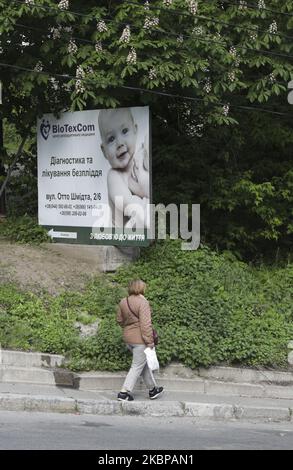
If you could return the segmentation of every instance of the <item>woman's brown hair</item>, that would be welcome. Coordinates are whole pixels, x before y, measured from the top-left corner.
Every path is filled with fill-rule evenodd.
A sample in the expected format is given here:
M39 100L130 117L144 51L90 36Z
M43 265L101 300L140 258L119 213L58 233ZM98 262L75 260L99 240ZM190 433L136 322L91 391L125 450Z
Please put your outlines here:
M144 295L146 289L146 285L142 280L138 279L136 280L134 280L129 283L128 290L129 295L140 295L140 294Z

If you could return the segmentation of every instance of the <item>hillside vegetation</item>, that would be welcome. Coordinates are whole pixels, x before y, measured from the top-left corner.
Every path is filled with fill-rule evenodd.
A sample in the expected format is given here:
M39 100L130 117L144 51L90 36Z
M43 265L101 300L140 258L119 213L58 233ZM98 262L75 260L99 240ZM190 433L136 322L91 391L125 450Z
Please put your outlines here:
M39 350L52 353L65 353L73 370L119 370L128 367L130 358L121 339L121 332L115 321L117 303L125 295L128 282L134 278L141 278L148 283L147 296L153 308L153 319L161 340L158 349L161 364L165 365L175 359L192 368L224 363L248 366L287 367L287 343L293 336L293 266L256 268L239 261L229 253L220 254L204 247L194 252L182 252L178 241L161 242L144 251L141 259L132 265L123 267L113 275L97 275L83 289L71 291L67 290L54 296L44 291L38 293L26 292L15 285L3 283L0 287L0 341L2 347L26 350ZM98 321L98 332L92 337L80 338L76 321L88 326Z

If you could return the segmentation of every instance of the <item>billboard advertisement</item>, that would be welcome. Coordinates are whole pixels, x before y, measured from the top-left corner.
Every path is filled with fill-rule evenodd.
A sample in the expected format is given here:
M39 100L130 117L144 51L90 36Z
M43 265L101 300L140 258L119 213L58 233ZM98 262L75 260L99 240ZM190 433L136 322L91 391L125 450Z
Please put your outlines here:
M150 223L151 183L151 173L150 118L149 107L134 107L102 110L98 110L64 113L58 118L51 114L47 114L37 121L38 137L38 192L39 224L48 229L48 233L55 241L65 243L118 245L129 246L148 246L147 231Z

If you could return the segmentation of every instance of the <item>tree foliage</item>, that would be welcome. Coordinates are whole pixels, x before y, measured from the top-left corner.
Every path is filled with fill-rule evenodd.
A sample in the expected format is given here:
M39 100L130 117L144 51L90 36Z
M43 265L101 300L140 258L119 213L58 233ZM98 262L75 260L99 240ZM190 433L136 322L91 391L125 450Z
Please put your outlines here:
M131 86L185 93L203 100L203 110L214 119L229 123L229 118L220 120L218 115L220 103L229 101L239 103L237 92L252 102L264 102L283 93L293 71L292 62L285 57L292 51L292 38L287 34L293 23L292 17L273 13L267 7L283 13L293 12L292 1L284 1L280 7L278 0L260 3L253 8L244 7L245 2L195 2L191 0L163 0L147 2L133 1L100 1L98 7L95 1L66 0L59 2L48 0L9 1L1 0L2 13L0 17L1 47L1 62L33 70L32 73L3 67L1 75L6 89L6 106L25 108L26 101L34 113L36 107L40 113L65 108L82 109L86 106L113 106L123 101L123 86Z
M121 1L39 0L0 0L0 66L4 92L2 115L15 125L18 133L23 135L36 116L44 113L105 107L150 104L153 112L155 202L198 202L202 204L203 232L207 240L252 256L258 251L272 251L278 244L287 248L292 231L292 162L289 148L292 143L292 111L287 101L287 84L293 77L293 5L291 0L260 0L252 4L242 1L204 1L183 0Z

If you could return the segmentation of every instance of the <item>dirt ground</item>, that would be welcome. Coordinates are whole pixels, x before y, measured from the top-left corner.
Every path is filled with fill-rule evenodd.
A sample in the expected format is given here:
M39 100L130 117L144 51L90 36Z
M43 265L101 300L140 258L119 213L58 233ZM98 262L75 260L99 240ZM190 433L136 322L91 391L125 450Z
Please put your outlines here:
M28 288L35 292L45 290L55 295L65 289L76 290L80 290L92 276L100 273L100 269L98 263L85 258L69 256L68 251L60 249L56 251L55 245L45 244L40 246L36 246L13 244L0 239L0 283L15 283L22 287Z

